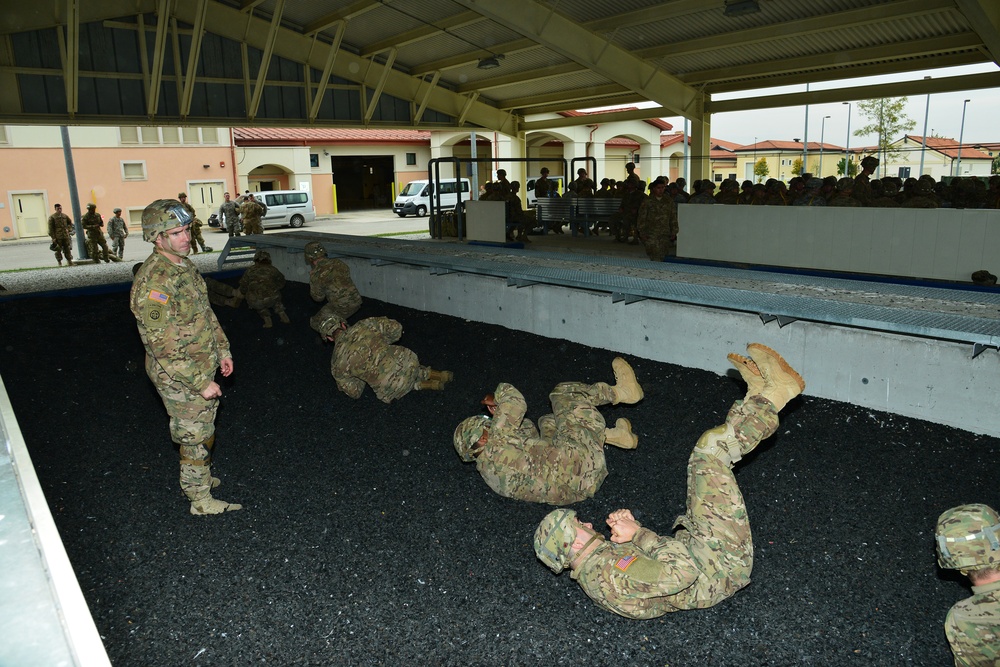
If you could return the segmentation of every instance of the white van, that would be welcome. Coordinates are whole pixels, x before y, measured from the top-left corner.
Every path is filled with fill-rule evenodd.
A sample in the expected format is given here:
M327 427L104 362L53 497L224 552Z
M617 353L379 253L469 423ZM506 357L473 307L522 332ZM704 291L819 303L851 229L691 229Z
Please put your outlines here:
M400 192L393 205L393 212L402 218L412 213L419 217L426 215L430 208L431 182L427 180L415 180L406 184ZM452 208L457 204L458 198L456 190L456 183L454 179L443 180L439 186L438 191L440 195L438 206L445 208ZM471 199L471 181L463 178L460 183L463 202Z
M282 190L280 191L266 191L254 193L255 197L266 207L266 212L261 220L264 228L287 226L298 228L307 222L314 222L316 215L315 207L309 191Z
M527 180L526 187L526 198L529 207L534 207L537 202L534 186L537 179L533 178ZM554 176L550 174L548 178L551 188L553 184L557 187L556 192L560 197L565 191L564 179L563 176Z

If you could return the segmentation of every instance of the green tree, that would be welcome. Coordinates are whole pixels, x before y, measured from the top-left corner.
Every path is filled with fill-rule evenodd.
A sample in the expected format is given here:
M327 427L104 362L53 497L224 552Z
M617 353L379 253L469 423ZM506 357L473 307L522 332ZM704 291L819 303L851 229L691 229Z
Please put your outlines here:
M756 161L754 165L753 172L756 178L756 183L761 183L769 174L769 169L766 158L762 157Z
M796 158L793 163L792 168L792 174L797 176L802 174L802 169L803 163L801 158Z
M999 155L993 159L991 173L994 174L1000 174L1000 155Z
M837 174L840 176L844 176L845 172L845 159L841 158L837 164ZM851 161L848 167L849 172L848 177L855 177L858 171L858 167L855 162Z
M872 135L876 135L882 173L887 173L887 168L890 161L898 159L902 153L892 145L898 136L907 133L915 128L916 122L905 115L904 111L907 101L907 97L899 98L884 98L859 101L858 106L860 114L868 123L854 131L854 136L861 137Z

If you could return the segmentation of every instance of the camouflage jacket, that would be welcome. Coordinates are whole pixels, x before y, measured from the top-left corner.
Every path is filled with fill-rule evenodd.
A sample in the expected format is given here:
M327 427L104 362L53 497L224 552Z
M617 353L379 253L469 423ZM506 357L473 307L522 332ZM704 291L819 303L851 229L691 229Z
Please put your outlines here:
M227 228L239 226L239 205L233 201L229 201L224 203L220 206L219 213L219 217L224 220Z
M526 501L562 505L580 501L594 496L608 474L603 449L603 422L600 429L602 438L593 446L572 446L560 441L559 433L547 438L541 436L533 423L524 417L528 406L521 392L509 384L501 382L493 392L498 408L487 426L489 435L486 445L476 459L477 470L490 487L499 495Z
M255 199L251 198L243 203L240 207L240 213L245 220L259 220L265 213L264 207Z
M271 299L279 295L286 282L284 275L270 263L256 263L247 268L240 280L240 289L245 296L249 305L254 308L257 303Z
M389 403L409 393L420 380L426 379L426 371L420 366L416 354L402 346L392 345L402 335L402 326L399 322L386 317L373 317L362 320L336 336L335 347L331 363L331 372L339 389L352 398L360 398L366 385L371 386L379 400Z
M342 318L346 319L360 308L362 301L362 297L351 279L349 266L341 260L330 258L321 258L310 272L310 296L316 301L326 300L333 304L337 304Z
M103 237L103 233L102 229L104 225L103 219L97 212L91 213L88 212L81 217L81 226L86 230L88 237L92 236L95 237L99 236Z
M639 210L637 222L639 232L643 237L668 239L677 237L679 227L675 203L669 195L664 194L659 200L654 196L647 197Z
M685 543L670 537L662 537L641 526L630 543L619 544L603 542L580 562L571 575L581 586L587 595L602 608L628 618L641 619L655 618L674 611L696 608L693 585L701 574Z
M54 240L68 240L73 231L73 224L70 218L65 213L54 213L48 219L48 235Z
M945 632L953 653L956 667L991 667L1000 663L1000 601L1000 581L989 584L971 587L974 595L954 605L948 613L945 624Z
M112 238L124 238L128 236L128 230L124 219L117 215L110 218L107 225L108 235Z
M182 205L192 218L192 224L191 222L193 228L200 228L203 223L198 219L196 211L192 205L186 202L185 201Z
M176 265L158 251L153 252L136 274L130 296L130 303L147 356L155 361L172 380L181 384L193 392L200 393L213 381L221 360L231 357L229 342L209 304L205 282L190 259L184 258Z

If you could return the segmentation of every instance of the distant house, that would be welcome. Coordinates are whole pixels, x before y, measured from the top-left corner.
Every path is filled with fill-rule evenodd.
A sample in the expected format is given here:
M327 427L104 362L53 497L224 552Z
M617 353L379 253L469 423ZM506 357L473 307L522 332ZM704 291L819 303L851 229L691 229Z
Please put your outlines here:
M880 164L879 175L891 175L903 178L918 177L921 173L930 175L939 181L943 178L954 176L970 176L987 177L991 174L993 156L980 145L964 145L960 150L958 141L950 138L936 137L926 137L926 151L923 145L923 135L906 135L900 139L891 143L891 150L896 152L899 156L887 160L888 164ZM878 155L877 148L873 147L869 149L872 155ZM920 167L922 153L924 158L922 173Z

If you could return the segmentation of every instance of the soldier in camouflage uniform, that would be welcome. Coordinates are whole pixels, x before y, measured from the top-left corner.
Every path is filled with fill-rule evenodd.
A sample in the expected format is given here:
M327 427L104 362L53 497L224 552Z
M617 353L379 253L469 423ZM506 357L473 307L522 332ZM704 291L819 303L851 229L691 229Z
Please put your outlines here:
M62 266L63 254L67 261L67 265L73 265L70 237L74 232L73 224L70 218L62 212L61 204L54 204L54 212L48 219L48 234L52 241L50 247L54 252L59 266Z
M941 568L960 570L972 582L972 596L955 604L948 613L945 623L945 632L953 653L955 665L961 667L986 667L1000 664L1000 515L991 507L981 504L966 504L947 510L938 518L936 530L938 561Z
M226 192L224 195L224 202L220 207L219 212L219 216L225 225L230 238L241 235L242 227L239 217L239 204L231 200L230 193Z
M178 199L185 208L193 220L190 226L192 239L192 246L193 254L198 254L200 245L202 251L207 252L212 251L212 248L207 246L202 235L202 230L203 223L197 216L195 209L187 201L187 197L186 193L182 192L178 194Z
M108 235L112 240L112 252L116 254L120 259L123 258L125 244L125 240L128 235L128 229L124 220L121 216L122 208L114 208L114 216L108 220Z
M272 328L272 323L270 309L273 309L283 323L290 323L283 305L281 291L286 281L280 270L273 266L269 251L259 250L254 254L253 263L244 273L240 280L240 293L245 296L248 306L256 311L263 318L263 328Z
M637 229L637 222L640 209L647 197L644 191L646 186L633 172L624 180L624 191L621 203L620 216L617 227L612 230L618 242L625 242L631 237L633 245L639 242L639 233Z
M660 262L667 256L677 256L677 237L679 229L676 205L669 195L665 194L666 182L661 176L650 184L650 194L641 205L637 218L637 225L639 237L643 243L649 259Z
M748 345L749 358L734 354L728 356L748 385L747 397L734 403L724 424L705 432L695 446L688 463L687 511L676 520L674 536L661 536L642 526L626 508L611 513L606 520L612 532L610 543L588 523L579 522L573 510L554 510L543 519L535 532L534 546L537 557L557 574L568 567L587 595L602 608L628 618L651 619L677 610L707 608L727 599L749 583L753 562L753 544L745 504L731 469L734 464L777 429L779 411L805 387L801 377L774 351L760 344Z
M310 273L310 294L315 302L326 300L326 304L310 320L311 327L323 335L323 323L333 316L346 320L360 309L362 302L362 297L351 279L349 267L341 260L328 258L325 248L318 242L313 241L306 244L304 251L305 262L312 267Z
M170 437L180 448L180 487L190 502L190 512L194 515L216 514L241 509L241 505L212 498L211 491L220 481L211 475L211 452L215 439L214 421L222 391L214 379L217 368L225 378L234 372L229 342L209 304L205 282L192 262L186 257L190 251L190 216L178 200L157 200L145 208L142 217L143 238L155 245L154 251L136 272L129 302L146 352L146 371L158 392L170 417Z
M864 206L868 206L872 196L870 185L870 177L878 167L880 162L879 159L874 156L869 155L861 160L862 171L855 176L855 185L853 193L853 197L859 201Z
M264 208L253 196L248 194L240 207L240 211L244 233L248 235L264 233L261 218L264 214Z
M371 387L380 401L390 403L415 390L442 390L453 378L452 372L435 370L427 366L420 366L418 356L407 348L393 344L402 336L402 324L387 317L366 318L351 326L336 314L329 314L318 326L318 331L328 341L333 341L335 346L331 362L331 372L339 389L350 397L356 399L362 395L366 385Z
M453 443L461 459L466 462L475 462L477 469L488 485L501 496L534 502L563 505L581 501L594 495L608 474L604 453L605 444L633 450L638 442L627 419L619 419L614 429L609 429L597 406L622 403L634 404L643 398L643 390L637 382L633 370L623 358L616 358L612 363L616 381L614 386L602 382L590 385L577 382L561 383L548 395L554 412L538 419L538 428L525 416L527 405L523 395L510 384L502 383L482 401L493 417L475 416L463 420L454 431Z
M96 211L96 204L90 202L87 206L87 213L82 216L81 221L82 227L86 232L87 240L86 242L89 256L93 259L94 263L100 263L100 253L98 253L98 248L102 249L104 262L109 263L111 262L108 246L102 229L104 225L103 219ZM115 261L118 261L116 254Z

